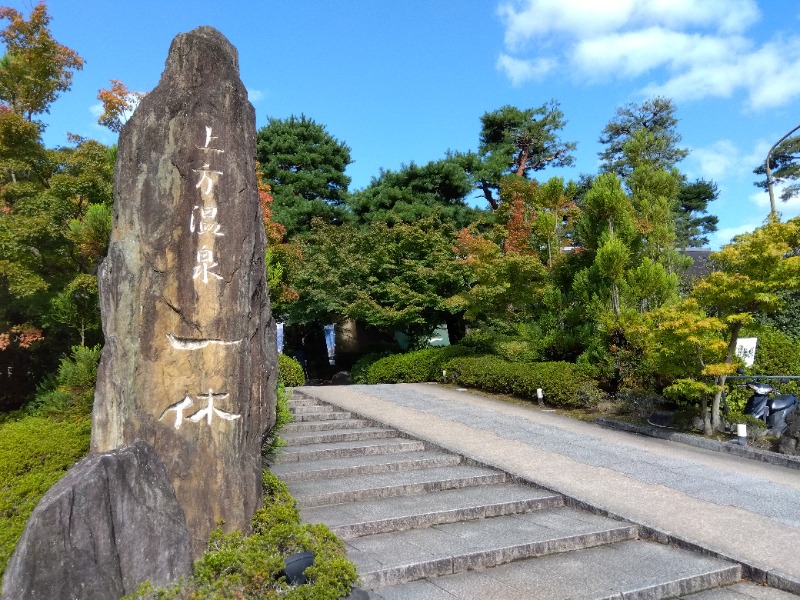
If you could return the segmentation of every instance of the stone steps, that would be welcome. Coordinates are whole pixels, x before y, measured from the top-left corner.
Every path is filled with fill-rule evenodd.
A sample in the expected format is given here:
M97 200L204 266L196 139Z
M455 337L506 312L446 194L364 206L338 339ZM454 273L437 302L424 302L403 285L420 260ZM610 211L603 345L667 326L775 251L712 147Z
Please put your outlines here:
M339 429L358 429L366 427L369 422L365 420L352 419L335 419L304 421L291 423L285 426L282 433L293 433L310 432L329 431ZM327 413L317 413L317 415L324 415Z
M416 495L441 490L463 488L472 486L502 483L508 480L506 474L495 470L464 465L457 465L446 467L433 467L408 471L353 475L333 478L288 483L289 490L302 507L359 502L367 500L405 495Z
M360 536L426 527L448 523L535 511L563 506L563 497L531 486L512 483L502 485L480 486L444 490L419 495L384 498L354 503L310 507L300 510L305 522L324 522L341 538L347 540Z
M492 567L523 559L577 550L636 538L639 530L633 525L565 508L559 508L528 513L450 523L419 529L370 535L347 541L348 555L358 566L363 585L371 588L406 583L415 580Z
M391 438L398 437L398 432L392 429L373 427L363 427L356 430L344 429L334 429L323 432L294 432L282 433L281 437L286 441L287 445L292 445L296 446L336 442L357 441Z
M285 446L278 456L277 464L302 461L307 462L336 458L393 454L420 450L424 450L425 446L421 441L396 437L370 440L360 440L341 442L332 442L301 446Z
M734 584L740 580L740 567L718 559L660 544L633 540L579 550L565 554L551 554L537 558L509 563L485 570L465 572L420 580L400 585L377 587L371 591L372 600L473 600L477 599L574 600L645 600L683 597L691 593L712 589L719 594L718 599L736 597L719 587ZM767 596L746 596L750 598L762 598Z
M351 412L337 411L335 412L318 412L294 414L293 415L295 423L300 422L318 421L339 420L347 420L352 418Z
M521 482L514 482L506 473L466 462L456 455L427 447L423 442L404 438L392 429L380 427L330 407L318 407L295 391L302 403L293 406L300 418L313 414L314 422L298 422L281 436L287 441L272 472L282 478L299 504L304 522L324 522L345 541L349 556L358 566L362 586L370 589L373 599L548 599L673 598L739 582L742 568L736 564L641 539L636 525L565 506L564 497ZM337 421L346 421L348 426L337 426Z
M286 483L300 481L361 474L370 474L403 471L432 467L441 467L458 465L462 461L459 456L443 452L418 450L414 452L403 452L392 454L365 456L351 456L314 461L312 464L295 462L282 463L272 467L272 471Z

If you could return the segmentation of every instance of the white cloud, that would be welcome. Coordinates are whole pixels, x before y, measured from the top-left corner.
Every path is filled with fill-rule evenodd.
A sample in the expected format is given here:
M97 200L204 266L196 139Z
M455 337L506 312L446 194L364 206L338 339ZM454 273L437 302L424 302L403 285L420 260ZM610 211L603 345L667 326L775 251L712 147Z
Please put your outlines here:
M702 148L692 148L687 159L693 176L712 181L718 182L731 176L741 173L741 153L731 140L719 140L710 146Z
M267 95L263 91L255 89L247 88L248 100L252 103L256 103L263 99Z
M97 119L104 113L104 109L102 103L98 103L90 106L88 111Z
M510 50L518 49L530 40L552 33L564 34L583 39L624 29L647 27L655 25L678 29L686 27L703 27L730 34L743 31L759 19L759 12L754 0L613 0L602 2L595 0L528 0L520 2L503 2L498 9L498 14L506 26L505 43Z
M514 58L505 54L501 54L497 62L496 67L507 75L515 87L527 81L539 79L551 71L556 67L557 61L550 59L523 60Z
M504 24L506 52L498 59L497 68L506 73L514 85L541 77L562 62L575 77L589 81L604 79L650 77L652 81L644 84L642 92L648 95L664 95L679 101L715 97L729 97L737 92L744 92L749 108L759 110L780 106L800 96L800 36L792 36L759 44L746 35L748 28L761 18L755 0L611 0L603 3L592 0L517 0L499 5L498 14Z

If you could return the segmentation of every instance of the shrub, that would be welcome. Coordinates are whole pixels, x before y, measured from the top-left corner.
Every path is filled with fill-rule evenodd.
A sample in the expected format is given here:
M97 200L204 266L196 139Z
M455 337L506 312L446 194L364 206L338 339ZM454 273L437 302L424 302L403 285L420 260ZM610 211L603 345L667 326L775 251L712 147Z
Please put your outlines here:
M441 379L442 365L451 358L472 354L472 350L459 345L431 348L400 354L391 355L378 360L371 364L367 370L367 383L373 384L384 383L418 382L437 381Z
M323 525L301 525L299 513L295 502L282 482L266 470L263 475L264 493L264 507L255 513L252 523L253 533L248 536L235 532L225 534L218 530L211 534L208 549L195 564L192 578L169 588L158 590L147 583L132 598L143 600L165 600L233 598L247 598L301 600L334 600L346 596L357 579L356 567L347 559L344 544ZM301 551L312 551L315 556L314 565L306 570L308 585L290 586L278 577L286 557Z
M351 382L357 384L369 384L368 377L369 368L377 361L389 355L388 353L384 352L367 354L358 359L351 368Z
M751 331L746 333L758 338L754 364L751 372L765 375L800 375L800 345L784 333L768 327L764 327Z
M538 387L543 390L544 400L550 405L561 407L583 407L596 405L602 395L595 382L583 375L575 364L564 362L525 363L513 363L494 356L484 356L456 357L443 364L443 368L447 370L448 378L459 384L493 392L512 394L531 399L536 399Z
M305 385L305 374L301 365L297 360L284 354L278 354L278 384L287 387L295 387Z
M46 491L61 478L74 463L82 459L89 450L91 423L88 417L59 421L37 416L27 416L14 420L8 420L0 424L0 513L0 578L30 515Z
M458 344L470 348L476 353L497 355L511 362L533 362L542 360L544 355L544 336L537 324L531 324L517 323L512 326L508 326L499 331L494 328L488 328L469 332Z
M288 424L294 420L289 407L289 400L291 393L280 383L277 388L276 399L276 419L275 423L264 435L264 439L261 449L262 458L267 465L274 464L279 449L285 445L285 441L279 436L280 431Z
M28 413L41 416L64 416L71 413L78 415L87 415L91 413L98 368L101 352L101 347L97 345L93 347L79 346L72 347L72 357L61 359L58 371L55 377L50 378L37 389L36 397L26 408Z

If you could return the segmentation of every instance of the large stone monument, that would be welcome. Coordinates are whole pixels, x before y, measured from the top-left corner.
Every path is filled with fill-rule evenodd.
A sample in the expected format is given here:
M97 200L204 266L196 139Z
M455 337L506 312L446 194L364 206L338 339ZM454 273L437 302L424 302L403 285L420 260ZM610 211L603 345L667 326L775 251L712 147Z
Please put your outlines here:
M114 181L115 197L110 251L99 272L102 317L105 339L95 396L91 450L95 453L108 451L140 439L151 445L163 461L192 536L192 552L196 558L205 547L210 532L222 522L225 529L247 529L252 515L261 503L260 450L264 433L274 423L276 362L274 321L271 317L265 277L265 238L258 198L255 169L256 137L254 113L239 77L237 50L214 28L202 27L174 38L159 85L144 98L120 134Z

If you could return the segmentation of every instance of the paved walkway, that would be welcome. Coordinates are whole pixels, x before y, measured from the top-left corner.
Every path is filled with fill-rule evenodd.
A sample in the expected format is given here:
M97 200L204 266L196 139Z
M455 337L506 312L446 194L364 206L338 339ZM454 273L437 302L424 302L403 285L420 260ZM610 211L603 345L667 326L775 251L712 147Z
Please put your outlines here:
M519 406L481 395L434 384L406 384L398 385L307 387L302 390L324 401L394 427L409 434L523 478L601 510L605 510L668 536L709 550L776 577L800 593L800 475L798 471L663 440L630 434L563 417L535 406Z

